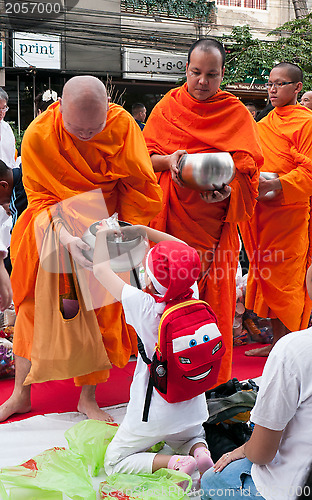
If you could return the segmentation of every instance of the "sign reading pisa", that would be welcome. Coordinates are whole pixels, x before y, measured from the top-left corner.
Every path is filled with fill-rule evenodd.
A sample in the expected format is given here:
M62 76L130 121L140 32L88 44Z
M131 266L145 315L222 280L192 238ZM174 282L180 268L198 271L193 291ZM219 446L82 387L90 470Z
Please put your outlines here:
M127 79L132 78L145 80L150 79L166 81L175 81L185 75L185 70L187 59L187 54L162 51L123 47L123 78Z
M60 36L20 32L14 32L14 67L25 67L34 66L38 68L55 69L61 69L61 57Z

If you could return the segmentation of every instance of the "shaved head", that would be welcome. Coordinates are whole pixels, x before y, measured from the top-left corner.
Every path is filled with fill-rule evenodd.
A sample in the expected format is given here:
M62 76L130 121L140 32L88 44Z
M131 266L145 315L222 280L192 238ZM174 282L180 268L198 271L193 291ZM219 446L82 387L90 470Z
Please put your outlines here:
M277 64L271 69L277 69L275 68L281 69L285 69L291 80L297 83L298 82L303 82L303 73L300 67L296 64L288 62L282 62Z
M60 100L60 110L62 114L65 129L72 135L83 141L88 141L104 129L106 122L108 107L108 100L106 90L104 84L96 77L85 75L87 76L76 76L72 78L64 85L62 97Z
M312 91L308 91L303 94L300 101L300 104L312 110Z
M206 52L210 52L214 50L218 50L221 56L222 62L222 68L224 67L225 63L226 53L223 45L217 40L213 38L202 38L193 43L189 49L188 54L188 64L190 64L192 51L193 52L196 48Z

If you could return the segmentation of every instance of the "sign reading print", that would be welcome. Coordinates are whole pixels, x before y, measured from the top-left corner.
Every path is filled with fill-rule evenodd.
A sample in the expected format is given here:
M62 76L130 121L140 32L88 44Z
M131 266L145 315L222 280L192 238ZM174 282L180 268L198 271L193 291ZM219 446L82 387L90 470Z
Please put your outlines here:
M48 35L31 33L15 32L14 35L14 67L26 67L33 66L39 68L60 69L61 65L61 57L60 36L54 35Z

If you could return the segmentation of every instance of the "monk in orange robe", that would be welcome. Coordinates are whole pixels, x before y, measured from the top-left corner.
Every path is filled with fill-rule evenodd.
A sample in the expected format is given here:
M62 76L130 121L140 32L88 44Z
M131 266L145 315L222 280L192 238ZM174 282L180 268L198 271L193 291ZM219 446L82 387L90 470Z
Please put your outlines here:
M90 247L79 238L85 229L102 216L110 216L116 211L120 219L132 223L147 224L161 209L161 189L158 184L142 134L131 115L118 105L108 103L105 87L101 81L91 75L71 78L64 86L62 99L51 106L31 123L24 136L22 148L23 179L28 199L28 207L19 219L12 234L11 251L13 265L12 282L14 301L17 312L14 340L16 374L14 391L10 399L0 407L0 422L14 413L23 413L31 409L30 386L24 386L23 383L30 369L35 307L34 295L39 261L35 235L35 218L48 208L73 200L79 195L96 190L102 192L102 201L107 213L99 212L96 220L87 206L84 214L73 213L72 221L68 220L69 228L61 227L60 240L69 250L74 260L83 267L93 268L82 252ZM105 347L111 362L121 368L126 364L136 345L136 333L125 324L120 303L113 303L96 311ZM112 420L108 414L100 410L95 400L95 388L97 383L106 381L109 371L103 371L80 377L75 383L82 386L78 410L95 419Z
M186 71L187 81L182 87L169 91L152 111L143 132L160 185L163 191L163 205L162 210L151 223L152 227L169 233L183 240L198 250L202 264L202 274L199 283L200 298L207 301L213 308L218 318L218 324L223 336L226 347L226 353L223 359L218 383L226 382L231 376L233 333L232 329L236 302L235 289L235 282L239 250L239 241L237 229L237 222L247 219L252 215L256 200L259 174L259 169L262 159L255 123L247 109L235 96L219 89L224 73L225 52L223 46L214 39L201 39L190 47ZM178 172L177 164L180 158L186 151L191 154L197 153L225 151L231 153L236 167L236 175L230 186L226 186L222 189L203 193L181 186L177 176Z
M246 307L253 310L259 317L272 317L273 337L273 345L281 337L289 332L307 328L311 310L311 301L308 296L305 281L305 276L311 260L311 223L310 219L312 187L312 112L297 103L298 94L302 88L302 71L297 65L290 63L279 63L272 70L269 77L268 86L269 97L274 108L269 114L258 123L258 127L264 158L262 171L277 174L278 178L268 179L260 176L259 196L254 215L249 221L240 224L243 240L250 262L250 267L247 284ZM262 348L246 351L247 355L267 356L273 346L269 345Z

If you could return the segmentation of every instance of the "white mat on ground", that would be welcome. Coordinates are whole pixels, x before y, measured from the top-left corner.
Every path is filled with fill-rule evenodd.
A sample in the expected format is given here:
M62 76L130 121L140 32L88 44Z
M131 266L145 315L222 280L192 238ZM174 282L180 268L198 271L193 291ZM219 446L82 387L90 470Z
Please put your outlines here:
M12 466L20 464L26 461L45 450L55 447L64 447L68 448L68 444L64 436L65 431L74 425L86 418L81 413L75 412L69 413L40 415L19 421L0 425L0 467ZM107 409L117 423L121 423L126 410L126 404L112 407ZM103 468L97 477L92 478L93 487L97 493L97 499L100 499L99 491L99 485L105 478L105 474ZM64 494L64 500L69 499Z
M0 425L0 467L12 466L20 464L26 461L45 450L55 447L64 447L68 448L68 444L64 436L65 431L77 423L86 418L81 413L75 412L70 413L52 414L35 416L19 421ZM108 411L117 423L121 423L126 411L127 403L103 409ZM105 478L105 473L101 468L99 476L92 478L93 487L97 493L97 499L100 499L99 491L99 485ZM162 452L169 454L173 452L167 445ZM260 385L261 376L253 380ZM193 479L198 477L196 472ZM64 496L64 500L69 497Z
M68 413L40 415L19 421L0 425L0 468L10 466L21 464L26 461L47 449L55 447L64 447L68 448L68 444L64 436L65 431L74 425L86 418L81 414L77 412ZM117 423L121 423L126 411L127 404L123 404L112 407L105 408L112 416ZM100 500L99 487L100 483L105 480L105 471L101 469L98 476L92 478L92 483L94 488L97 493L97 500ZM168 454L173 453L167 445L163 451ZM64 494L64 500L69 499ZM200 497L196 496L197 500Z

